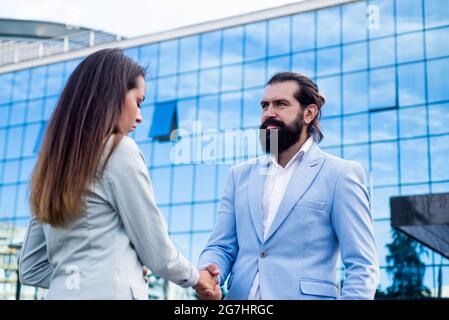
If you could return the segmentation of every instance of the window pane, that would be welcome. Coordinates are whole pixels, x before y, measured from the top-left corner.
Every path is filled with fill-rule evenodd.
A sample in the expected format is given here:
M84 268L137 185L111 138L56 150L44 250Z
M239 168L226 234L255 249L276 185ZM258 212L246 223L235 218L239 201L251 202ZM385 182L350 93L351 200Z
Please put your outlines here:
M399 94L399 105L401 106L421 104L425 102L425 87L424 63L419 63L417 64L411 64L407 65L399 66L398 70Z
M15 185L11 186L6 186L0 187L0 218L13 217L14 215L14 207L17 194L17 187L18 186Z
M39 150L41 142L37 140L42 138L42 136L43 132L44 128L41 129L41 127L46 125L41 124L37 123L39 124L27 125L25 128L25 137L22 156L26 157L28 156L32 156ZM38 148L35 147L38 146Z
M369 149L368 145L358 145L356 146L345 146L344 151L344 158L348 160L352 160L361 163L365 170L366 177L368 178L369 166Z
M221 105L220 124L220 128L222 129L241 128L241 123L240 119L241 117L241 96L240 92L236 93L229 93L221 95Z
M394 196L399 196L399 187L382 187L380 188L374 188L374 195L371 199L373 208L373 215L374 219L385 218L390 218L390 198Z
M196 170L195 175L195 188L194 201L199 201L214 200L216 196L215 191L215 178L216 174L215 165L207 164L200 164L195 167Z
M389 111L377 112L371 113L371 139L374 141L382 140L397 139L397 115L396 110L391 110Z
M25 120L26 106L26 102L17 102L12 104L11 109L12 113L11 114L10 121L10 125L20 124L24 122Z
M266 56L266 49L267 45L266 40L266 22L260 22L251 24L245 26L246 33L245 52L245 60L251 60L261 58Z
M201 70L200 73L200 94L205 94L218 93L219 89L219 70L217 69L213 69L211 70Z
M391 184L398 184L397 163L397 145L394 141L393 143L377 143L371 145L372 164L373 178L375 186Z
M366 41L362 43L352 44L343 46L343 71L351 71L365 69L367 68L367 46Z
M28 97L30 100L30 98L41 97L45 95L45 91L44 93L46 80L47 67L45 65L44 67L40 67L34 68L31 69L31 78L30 89Z
M370 86L369 90L370 108L371 109L382 107L392 107L396 106L396 89L395 72L394 68L385 68L387 69L372 70L370 73Z
M193 73L187 73L179 75L179 79L178 88L177 98L191 97L197 95L197 73L195 72Z
M444 59L440 60L429 61L427 64L428 68L427 71L428 81L429 101L449 100L449 90L447 90L447 85L449 82L449 59Z
M341 115L341 89L340 87L341 79L338 75L337 77L333 77L325 78L318 79L317 84L319 88L320 93L324 95L326 102L322 110L323 116Z
M317 11L317 28L318 26L317 35L317 46L320 47L338 44L340 41L340 7L329 7L331 8L322 9Z
M201 97L199 101L198 110L198 121L200 121L203 130L210 129L214 129L218 128L218 107L219 101L217 95L212 95L214 96L209 96Z
M6 143L7 143L6 139L7 135L6 136L7 129L0 129L0 161L5 158L6 153L5 151ZM1 171L0 173L1 175Z
M64 72L64 64L62 63L56 63L58 64L53 64L48 66L47 75L46 91L46 95L58 95L61 93L62 89L62 84Z
M158 76L172 74L176 73L177 69L177 60L178 40L170 40L172 41L167 41L160 43L159 64L159 72Z
M449 148L449 136L443 136L439 137L430 137L431 161L431 168L432 180L435 181L441 180L445 180L449 179L449 167L447 164L448 160Z
M306 12L308 13L303 13L293 16L292 21L293 47L293 51L311 49L315 47L315 12Z
M361 114L363 115L351 116L346 116L343 118L344 128L344 144L357 143L362 143L368 141L368 114Z
M148 66L148 71L151 78L153 78L157 76L157 74L158 44L153 44L149 45L143 46L140 49L140 63L145 66Z
M263 88L256 88L258 89L246 90L244 91L243 110L243 127L247 128L248 127L257 127L260 125L261 117L261 113L260 100L263 93Z
M31 174L33 169L36 162L36 159L23 159L21 165L21 169L20 178L19 176L20 181L27 181L31 179Z
M198 69L199 45L199 36L191 36L189 37L185 37L180 39L180 61L179 72L191 71Z
M282 54L290 52L290 17L283 17L278 19L270 20L268 22L269 50L269 56L275 55Z
M394 1L374 0L370 0L369 3L370 7L375 7L377 12L379 13L378 20L378 24L369 25L369 36L372 38L389 35L392 35L394 32ZM377 18L373 15L374 21ZM367 18L371 21L370 17Z
M0 88L2 88L2 90L0 90L0 104L4 103L9 102L11 97L12 87L13 73L9 73L5 74L0 74Z
M425 14L426 26L427 28L439 26L448 25L449 23L449 7L446 1L438 0L424 0L425 10Z
M416 108L399 109L400 115L400 137L411 137L418 136L426 134L426 112L425 107L420 107ZM432 121L429 122L432 123Z
M242 62L243 58L243 34L244 28L239 26L240 27L231 28L223 30L223 52L222 56L223 60L223 64L233 63L237 63Z
M189 261L190 259L190 241L191 235L189 234L181 234L179 235L172 235L171 238L176 247L177 248L178 248L182 255L186 257Z
M7 126L9 119L10 109L11 109L9 105L2 105L4 106L0 106L0 127L4 127Z
M134 139L137 141L146 141L148 140L154 111L155 107L152 105L150 106L146 105L148 106L143 106L141 110L141 115L143 119L142 123L138 125L134 132ZM150 158L148 158L149 162Z
M411 31L422 29L422 0L403 0L399 1L396 1L397 30L398 33L406 32Z
M374 40L370 41L370 50L369 48L370 56L370 67L376 67L389 65L393 65L395 62L395 54L394 50L395 50L394 38L391 37L389 38Z
M19 175L19 161L8 161L4 163L3 182L4 183L15 183L18 181Z
M312 51L308 52L293 54L292 59L292 68L294 72L298 72L310 78L314 78L315 76L315 53Z
M55 109L56 107L56 103L58 102L58 98L48 98L48 97L44 99L44 120L48 120Z
M176 77L174 76L168 76L170 77L166 77L160 78L158 79L157 90L157 101L159 102L164 101L171 100L175 99L176 93Z
M158 205L162 204L166 204L170 202L170 194L171 168L158 168L151 170L151 177L153 188L155 195L156 202Z
M170 157L170 153L172 148L174 144L173 142L154 142L153 148L154 151L153 162L151 165L155 166L162 165L167 165L171 164Z
M27 192L27 187L29 187L25 184L21 184L18 188L17 197L17 205L16 216L26 216L30 215L31 212L29 204Z
M36 99L28 101L27 109L28 109L26 122L27 121L28 122L34 121L38 121L42 120L44 103L43 105L43 99ZM1 119L0 122L1 124Z
M363 0L355 3L342 6L343 22L342 20L343 36L343 42L348 42L361 40L366 39L367 32L366 25L366 4Z
M366 72L359 73L354 73L348 74L343 76L343 96L344 112L345 114L357 112L363 112L368 110L368 89L367 78L368 76Z
M398 61L399 63L404 62L414 61L423 59L423 36L421 32L417 33L409 34L398 36L397 39Z
M28 92L29 84L30 69L26 69L24 70L15 72L14 80L13 94L13 98L12 96L13 101L21 100L25 100L27 97Z
M178 124L178 128L187 130L191 133L193 126L193 122L195 121L196 117L196 99L188 99L184 100L178 100L177 104Z
M410 183L425 182L429 180L428 171L428 161L427 139L415 139L411 140L406 140L400 141L401 169L401 183Z
M426 31L426 52L427 58L432 58L441 57L449 55L449 28L441 28L443 29L432 30Z
M169 232L187 232L191 230L191 213L192 209L191 205L179 205L171 207L170 225Z
M321 144L323 147L330 146L340 145L341 143L341 119L339 118L332 118L330 119L322 119L320 122L321 126L320 127L322 132L324 136L324 138Z
M193 171L193 166L189 165L184 166L177 166L173 168L173 178L172 195L172 199L171 199L173 203L188 202L192 202L192 193Z
M14 127L16 128L11 128L9 131L9 135L7 143L7 149L6 156L7 158L11 158L20 157L20 155L22 140L23 128L21 127Z
M449 122L449 104L441 104L439 105L433 105L429 106L429 115L430 133L434 134L449 133L449 128L448 124Z
M268 77L272 76L276 73L283 71L289 71L290 69L290 56L283 56L285 57L272 58L268 60Z
M260 86L264 86L266 77L265 72L265 61L258 61L260 62L247 63L244 67L244 85L246 88L251 87Z
M326 75L335 74L340 72L341 59L340 52L340 47L336 47L338 48L322 49L317 51L317 75L319 76Z
M192 256L191 261L195 264L197 264L199 259L200 254L207 244L209 237L209 233L202 233L198 234L193 234L192 237Z
M223 67L222 72L222 91L237 90L239 90L242 86L242 65L234 65L232 66L227 66Z
M220 64L220 57L221 51L220 53L221 43L221 36L220 31L215 31L211 32L205 33L201 35L201 68L215 67Z

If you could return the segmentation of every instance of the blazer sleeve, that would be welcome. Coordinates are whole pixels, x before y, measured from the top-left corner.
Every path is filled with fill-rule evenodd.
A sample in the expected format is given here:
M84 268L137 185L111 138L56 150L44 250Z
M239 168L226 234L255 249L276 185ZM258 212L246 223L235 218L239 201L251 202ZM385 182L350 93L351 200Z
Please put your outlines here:
M45 288L49 288L51 276L54 270L53 266L49 262L47 252L47 247L42 225L38 223L34 216L32 216L24 240L19 257L19 278L20 284Z
M228 176L220 206L213 231L205 248L202 252L199 258L199 267L203 268L211 264L216 264L220 271L220 285L223 285L235 261L238 251L238 244L236 230L236 222L234 202L235 186L233 171L232 167L228 175Z
M109 169L104 172L108 173L106 178L111 192L111 202L120 216L131 243L134 247L141 262L145 265L154 273L183 287L190 287L198 283L199 277L198 271L177 249L169 238L165 219L156 205L152 186L144 158L135 142L130 137L123 137L110 159L108 165Z
M369 206L369 197L365 185L365 176L363 167L359 163L349 161L343 169L337 181L336 185L332 215L332 221L340 246L342 261L346 269L342 292L341 299L373 299L379 279L379 268L377 252L373 229L373 225L372 218Z

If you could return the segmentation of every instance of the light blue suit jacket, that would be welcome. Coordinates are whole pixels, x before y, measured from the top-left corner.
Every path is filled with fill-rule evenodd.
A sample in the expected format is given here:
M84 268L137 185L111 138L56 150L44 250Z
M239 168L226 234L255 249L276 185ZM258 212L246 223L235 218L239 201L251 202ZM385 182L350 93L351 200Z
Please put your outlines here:
M247 299L255 274L259 272L261 299L373 299L379 276L378 260L369 205L369 199L365 184L365 173L360 164L333 156L324 152L314 143L308 151L292 176L275 218L264 240L263 233L263 216L262 199L267 169L269 164L267 157L258 160L256 164L245 162L231 168L225 188L215 227L207 245L199 259L199 266L203 267L211 263L217 264L221 271L220 280L222 286L228 277L228 293L225 299ZM336 282L336 271L339 252L346 270L343 288L339 293Z

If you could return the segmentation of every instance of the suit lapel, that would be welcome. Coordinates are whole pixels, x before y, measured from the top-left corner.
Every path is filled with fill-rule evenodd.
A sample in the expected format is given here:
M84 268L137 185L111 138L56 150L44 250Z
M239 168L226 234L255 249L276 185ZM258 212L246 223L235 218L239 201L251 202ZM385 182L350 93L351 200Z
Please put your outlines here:
M314 142L306 154L304 158L299 164L292 176L288 184L286 191L280 204L279 208L267 235L265 241L266 241L273 235L290 213L295 205L307 190L310 186L321 168L325 159L324 155L316 144Z
M265 181L269 163L267 158L263 158L256 163L252 168L252 169L248 185L248 199L251 217L257 233L258 238L261 243L264 241L263 232L263 219L264 215L263 204L263 193L265 185Z

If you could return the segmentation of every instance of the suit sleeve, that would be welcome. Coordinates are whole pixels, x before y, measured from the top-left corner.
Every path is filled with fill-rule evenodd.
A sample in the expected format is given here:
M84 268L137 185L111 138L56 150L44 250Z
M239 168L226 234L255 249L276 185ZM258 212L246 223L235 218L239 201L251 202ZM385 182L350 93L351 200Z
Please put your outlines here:
M51 277L54 269L48 260L47 249L45 238L42 225L37 222L34 216L32 216L25 237L19 257L19 278L20 284L45 288L49 288Z
M223 195L213 231L205 248L202 252L199 259L199 267L202 268L210 264L216 264L220 271L220 285L223 285L226 279L229 274L238 252L238 245L236 231L236 221L234 203L235 185L232 167L228 175Z
M332 221L340 246L342 260L346 270L342 291L341 299L373 299L379 278L379 272L378 259L375 240L373 230L373 222L369 207L369 197L365 185L365 176L363 167L359 164L354 162L349 162L342 171L336 184L332 215Z
M154 273L183 287L190 287L197 284L199 277L198 271L177 249L169 238L165 219L156 205L151 182L143 156L138 147L132 139L124 137L117 148L113 153L108 164L108 181L111 192L112 204L118 212L131 242L134 247L141 262L145 265Z

